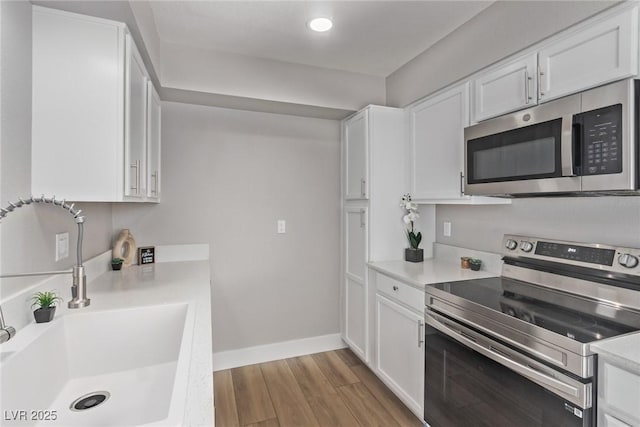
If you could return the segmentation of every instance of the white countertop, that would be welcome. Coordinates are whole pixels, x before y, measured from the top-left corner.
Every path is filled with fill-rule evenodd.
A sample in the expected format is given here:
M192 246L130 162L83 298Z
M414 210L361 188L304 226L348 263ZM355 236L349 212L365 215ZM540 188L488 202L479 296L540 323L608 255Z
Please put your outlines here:
M185 425L196 426L213 426L213 410L212 351L210 274L208 261L186 261L159 263L143 266L135 265L120 271L108 271L96 278L88 284L88 294L91 299L91 305L81 311L86 312L182 302L195 303L196 307L193 335L192 357L189 372L187 392L187 404L185 412Z
M471 250L436 243L435 250L435 257L417 263L407 262L402 260L371 262L367 264L373 269L424 291L425 285L438 283L494 277L500 276L501 262L500 255L491 253ZM474 271L470 269L462 269L460 265L460 256L470 256L482 259L483 263L480 271Z
M635 333L624 336L610 339L590 345L590 350L598 354L604 358L608 358L618 365L640 374L640 333Z

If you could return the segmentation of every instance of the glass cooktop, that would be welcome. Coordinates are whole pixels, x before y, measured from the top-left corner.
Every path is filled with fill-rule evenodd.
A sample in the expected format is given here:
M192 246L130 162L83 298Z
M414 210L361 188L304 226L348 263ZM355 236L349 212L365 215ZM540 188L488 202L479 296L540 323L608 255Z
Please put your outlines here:
M620 309L593 300L511 279L500 277L437 284L432 287L456 296L565 336L582 343L588 343L640 330L640 313L624 311L624 316L620 316Z

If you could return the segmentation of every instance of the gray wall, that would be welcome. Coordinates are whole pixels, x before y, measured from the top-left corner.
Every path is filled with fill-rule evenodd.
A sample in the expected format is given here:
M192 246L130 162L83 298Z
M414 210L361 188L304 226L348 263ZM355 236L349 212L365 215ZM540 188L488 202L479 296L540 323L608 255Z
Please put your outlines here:
M113 205L113 229L130 228L138 244L209 243L211 248L213 344L215 352L339 332L339 122L332 121L164 102L162 118L162 203L154 206ZM287 234L276 234L276 219L287 220Z
M442 243L500 253L503 234L510 233L565 240L600 243L633 247L640 247L640 196L626 197L535 198L513 200L513 205L465 206L441 205L436 208L436 240ZM446 220L452 223L452 237L443 237L443 224Z
M608 1L498 1L390 75L386 78L387 105L401 107L434 92L487 66L540 41L616 3Z
M5 207L9 201L16 201L18 197L29 197L31 192L31 4L26 1L1 1L0 6L0 109L1 115L0 144L0 203ZM75 259L76 226L71 216L60 209L47 206L23 207L8 216L0 226L0 274L53 269L63 269L71 266ZM84 255L85 259L103 252L109 248L111 243L111 208L109 204L80 204L86 216ZM69 258L55 263L55 233L69 231L72 243ZM70 297L62 289L63 298ZM55 196L64 197L62 192Z
M387 78L387 98L390 105L403 106L545 38L610 6L614 2L497 2ZM512 205L478 206L439 205L436 209L436 242L500 253L503 233L513 233L560 239L616 244L640 247L640 197L604 197L600 198L542 198L513 200ZM452 237L443 237L443 224L446 220L452 223Z

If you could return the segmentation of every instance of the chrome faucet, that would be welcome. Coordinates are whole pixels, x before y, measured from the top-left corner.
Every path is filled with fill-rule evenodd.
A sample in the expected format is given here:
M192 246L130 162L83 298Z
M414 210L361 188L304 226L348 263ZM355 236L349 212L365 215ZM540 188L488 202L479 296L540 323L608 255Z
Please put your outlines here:
M82 261L83 224L85 219L81 214L82 210L74 210L74 204L67 204L65 200L56 200L55 196L48 198L43 195L40 197L31 197L25 200L19 198L18 202L11 203L5 208L0 208L0 221L9 213L20 207L34 203L52 204L68 211L73 216L78 227L77 250L77 263L72 270L14 274L0 276L0 278L61 274L72 274L72 285L71 290L72 294L72 298L68 303L68 307L72 309L85 307L90 305L90 300L86 294L86 278ZM3 321L0 325L4 325Z
M2 309L0 306L0 343L3 343L15 336L16 332L15 328L10 326L6 326L3 316Z

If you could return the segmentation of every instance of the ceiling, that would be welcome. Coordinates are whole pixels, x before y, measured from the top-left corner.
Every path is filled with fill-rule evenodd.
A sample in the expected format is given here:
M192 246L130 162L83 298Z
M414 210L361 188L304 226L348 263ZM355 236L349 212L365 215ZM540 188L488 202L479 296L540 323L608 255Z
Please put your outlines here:
M254 1L149 1L158 35L161 42L273 60L385 77L428 48L490 5L488 1ZM314 33L306 28L306 22L317 16L331 17L335 23L333 29L326 33Z

